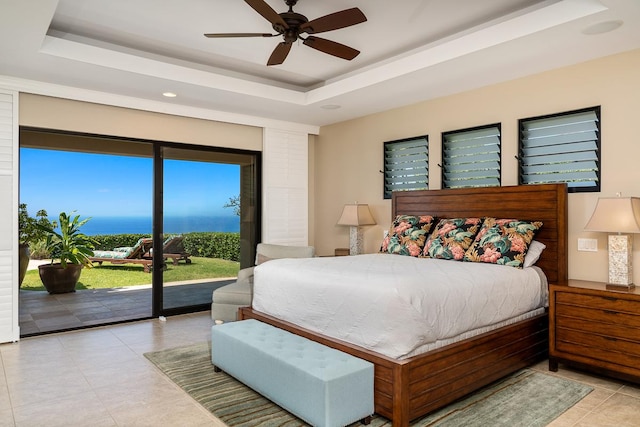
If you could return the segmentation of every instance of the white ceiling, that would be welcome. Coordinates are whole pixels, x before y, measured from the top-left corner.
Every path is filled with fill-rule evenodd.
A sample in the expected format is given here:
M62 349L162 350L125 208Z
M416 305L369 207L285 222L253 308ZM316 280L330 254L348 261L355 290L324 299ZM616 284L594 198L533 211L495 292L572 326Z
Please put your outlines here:
M356 6L369 18L365 23L317 35L359 49L361 54L349 62L296 43L283 65L268 67L264 65L280 38L205 38L202 33L245 32L272 33L271 24L241 0L2 0L0 7L0 84L13 80L46 83L137 98L161 105L168 112L191 108L319 126L528 75L640 47L640 0L404 0L393 2L385 0L300 0L293 10L311 19ZM622 26L614 31L595 35L584 34L585 28L611 21L622 21ZM277 13L288 10L283 0L265 0ZM169 90L179 96L169 99L161 95Z

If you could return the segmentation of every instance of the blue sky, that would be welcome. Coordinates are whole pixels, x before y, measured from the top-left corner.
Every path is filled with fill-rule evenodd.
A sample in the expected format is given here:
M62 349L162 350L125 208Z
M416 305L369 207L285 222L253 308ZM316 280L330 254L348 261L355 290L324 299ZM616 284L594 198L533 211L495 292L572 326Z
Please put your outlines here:
M27 204L29 214L34 215L38 209L46 209L50 217L56 217L61 211L70 212L74 210L83 217L128 216L141 216L150 217L152 212L152 159L133 157L20 148L20 202ZM233 208L223 208L230 198L239 195L239 166L202 162L166 160L164 165L165 179L164 187L165 207L165 216L201 215L210 216L233 216Z

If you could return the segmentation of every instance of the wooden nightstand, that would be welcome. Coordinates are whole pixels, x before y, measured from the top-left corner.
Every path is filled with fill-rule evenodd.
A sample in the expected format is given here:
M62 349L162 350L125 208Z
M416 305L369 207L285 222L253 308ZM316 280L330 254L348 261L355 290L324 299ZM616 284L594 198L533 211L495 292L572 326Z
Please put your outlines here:
M549 370L557 371L559 362L569 363L596 372L640 383L640 289L636 289L626 292L607 290L605 283L575 280L569 280L568 285L550 285L549 322L550 344L549 355Z

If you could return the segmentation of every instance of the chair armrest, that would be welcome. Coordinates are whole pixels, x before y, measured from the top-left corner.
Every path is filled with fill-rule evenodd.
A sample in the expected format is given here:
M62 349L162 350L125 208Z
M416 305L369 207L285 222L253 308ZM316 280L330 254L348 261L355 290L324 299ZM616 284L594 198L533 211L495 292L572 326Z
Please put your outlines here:
M238 272L237 280L246 280L252 278L254 271L254 267L250 267L242 269Z

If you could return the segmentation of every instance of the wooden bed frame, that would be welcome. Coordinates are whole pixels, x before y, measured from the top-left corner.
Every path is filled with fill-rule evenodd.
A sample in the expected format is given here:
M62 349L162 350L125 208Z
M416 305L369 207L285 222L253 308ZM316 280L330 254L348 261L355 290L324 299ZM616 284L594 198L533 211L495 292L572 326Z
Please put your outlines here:
M396 360L340 340L333 339L245 307L240 309L239 319L254 318L372 362L375 366L375 412L392 420L394 427L407 426L413 420L448 404L504 376L544 359L548 353L548 313L423 354L403 360ZM547 246L536 265L543 269L550 283L565 283L567 279L567 190L564 184L537 185L466 189L431 190L393 193L392 213L414 215L429 214L441 217L476 217L489 216L543 221L543 226L535 238Z

